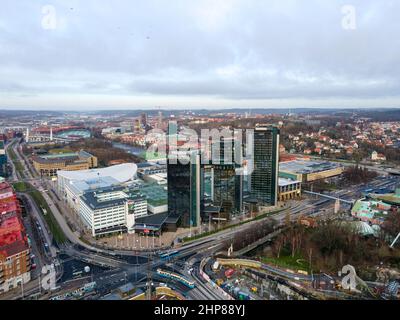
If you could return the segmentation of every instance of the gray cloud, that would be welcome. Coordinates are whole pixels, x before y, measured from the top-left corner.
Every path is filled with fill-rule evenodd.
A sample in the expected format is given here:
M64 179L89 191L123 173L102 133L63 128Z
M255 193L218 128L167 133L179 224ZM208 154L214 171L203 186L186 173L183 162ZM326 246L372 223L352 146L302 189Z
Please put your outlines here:
M358 105L370 106L387 103L400 107L400 18L400 2L393 0L370 0L332 1L317 0L301 1L288 0L244 1L181 0L169 1L90 0L56 1L3 0L0 15L0 107L32 106L37 107L82 107L99 107L104 99L116 107L150 105L180 106L187 100L186 106L216 106L226 107L239 105L272 107L276 105L300 106L320 104L325 98L330 105L351 106L356 100ZM342 29L342 5L353 5L356 10L356 30ZM53 5L56 11L57 28L53 30L42 29L43 5Z

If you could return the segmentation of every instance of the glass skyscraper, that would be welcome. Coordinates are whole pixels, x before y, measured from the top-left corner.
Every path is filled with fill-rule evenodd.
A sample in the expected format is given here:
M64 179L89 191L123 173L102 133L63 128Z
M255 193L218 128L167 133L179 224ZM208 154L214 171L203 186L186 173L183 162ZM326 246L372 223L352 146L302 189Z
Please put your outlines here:
M251 175L251 191L252 197L258 200L260 204L271 205L276 205L277 201L278 185L279 155L279 143L280 131L278 128L271 126L260 126L255 128L254 133L253 166L254 165L253 171Z
M178 156L177 154L169 155L168 158L167 172L168 176L168 206L169 216L176 218L180 217L180 223L181 227L195 227L200 225L201 221L201 213L204 209L204 170L201 164L199 152L193 151L190 156L184 155ZM184 159L184 162L179 160Z
M220 148L213 149L213 163L212 167L213 187L213 203L221 207L222 211L228 215L241 213L243 210L243 176L237 174L236 169L240 167L241 153L241 143L235 143L234 138L222 138L218 143ZM235 162L234 154L236 150L240 156L240 160ZM234 149L239 147L239 150ZM218 154L215 156L215 151Z

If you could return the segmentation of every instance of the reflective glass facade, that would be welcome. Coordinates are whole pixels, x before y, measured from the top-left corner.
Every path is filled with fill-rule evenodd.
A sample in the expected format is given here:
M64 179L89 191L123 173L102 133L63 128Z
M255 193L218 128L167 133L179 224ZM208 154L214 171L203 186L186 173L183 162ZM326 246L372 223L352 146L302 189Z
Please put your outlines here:
M213 164L213 192L214 190L213 200L214 204L221 207L222 211L229 214L240 214L243 210L243 175L236 175L236 170L239 166L239 164L235 163L234 155L235 147L239 148L241 153L241 145L237 145L235 146L234 139L226 139L222 138L220 142L220 148L216 151L219 153L219 157L214 157L214 160L218 160L219 164Z
M187 164L183 164L179 161L168 161L168 206L169 216L176 217L180 217L182 227L198 226L201 222L200 214L204 208L204 188L204 172L200 162L200 156L197 155L194 160Z
M254 164L254 169L251 178L251 193L253 198L257 199L260 203L268 205L276 205L277 201L278 185L279 147L279 138L280 132L278 128L274 127L256 127L254 131L254 149L253 154Z

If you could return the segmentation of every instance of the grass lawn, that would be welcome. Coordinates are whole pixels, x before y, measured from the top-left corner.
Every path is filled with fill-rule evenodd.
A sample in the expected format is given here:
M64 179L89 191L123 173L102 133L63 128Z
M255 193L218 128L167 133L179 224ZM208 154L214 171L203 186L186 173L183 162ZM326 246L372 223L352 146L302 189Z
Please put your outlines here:
M279 258L267 257L261 257L261 261L266 264L274 265L283 268L287 268L297 272L297 270L301 270L306 271L309 273L311 272L309 264L307 260L303 258L300 254L296 253L294 257L292 257L290 253L284 252L282 252Z
M25 182L18 182L13 184L13 187L16 192L25 192L29 190L30 189L30 185L29 187Z
M58 244L63 244L66 240L66 238L62 230L58 224L51 211L47 203L41 193L37 190L32 187L33 190L29 193L32 197L33 199L41 210L43 215L50 230L55 240Z
M13 144L9 146L7 150L8 152L8 154L11 160L14 164L16 170L20 175L21 178L24 178L25 176L23 170L24 172L24 168L23 166L18 159L17 156L12 148L15 141Z
M53 149L49 150L49 154L58 154L73 153L74 151L70 149L64 148L55 148L57 149Z
M42 194L29 183L23 182L18 182L13 184L13 186L17 192L25 192L30 195L35 202L37 206L40 210L57 244L61 244L65 242L66 238L62 230L54 217L52 212L49 207Z

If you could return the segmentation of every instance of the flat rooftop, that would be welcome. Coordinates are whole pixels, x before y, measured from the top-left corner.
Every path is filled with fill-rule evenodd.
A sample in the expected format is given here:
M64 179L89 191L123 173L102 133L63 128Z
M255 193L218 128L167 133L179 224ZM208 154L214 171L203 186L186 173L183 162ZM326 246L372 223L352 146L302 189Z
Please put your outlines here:
M59 170L57 173L57 177L69 180L74 180L81 181L93 179L101 177L111 177L122 183L132 180L136 177L137 165L133 163L126 163L103 168L85 170L71 171Z
M104 177L101 177L90 179L79 181L72 180L68 186L75 194L80 194L86 191L105 188L115 185L119 184L118 180L108 176Z
M140 192L146 196L148 203L149 204L153 206L158 206L167 204L168 200L168 194L166 188L165 190L165 186L159 185L157 183L153 183L151 184L144 184L139 188Z
M294 184L299 183L301 183L301 181L288 179L279 177L278 184L281 187Z
M109 188L102 189L98 189L94 191L86 192L83 196L82 194L81 198L92 210L107 208L116 206L120 206L125 204L126 200L125 198L119 198L107 200L102 200L102 199L98 197L102 194L114 192L122 191L125 189L122 187L107 187Z
M160 228L166 221L168 217L168 213L160 213L162 214L157 214L145 216L146 217L137 218L135 221L135 229L138 228L145 227L143 228L154 226L152 227Z
M306 174L325 171L335 169L341 167L341 165L337 163L326 161L320 161L300 160L292 160L294 161L283 162L279 164L279 171L293 172L299 174Z

